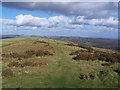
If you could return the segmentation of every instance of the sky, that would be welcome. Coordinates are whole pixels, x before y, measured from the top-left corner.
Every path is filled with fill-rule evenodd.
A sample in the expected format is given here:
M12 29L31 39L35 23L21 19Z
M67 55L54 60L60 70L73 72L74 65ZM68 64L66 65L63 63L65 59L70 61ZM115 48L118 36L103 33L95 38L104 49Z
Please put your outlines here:
M30 35L49 36L72 36L85 37L104 38L117 38L118 36L118 6L117 2L2 2L2 18L0 18L0 22L2 23L2 34L24 35Z

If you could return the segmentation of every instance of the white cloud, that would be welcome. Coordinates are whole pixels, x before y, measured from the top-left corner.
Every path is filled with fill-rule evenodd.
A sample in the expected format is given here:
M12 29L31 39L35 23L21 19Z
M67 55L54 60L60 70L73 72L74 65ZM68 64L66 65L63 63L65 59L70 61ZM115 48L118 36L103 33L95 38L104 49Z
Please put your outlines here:
M56 16L48 18L48 20L52 25L59 24L64 24L64 25L69 23L70 19L68 17L62 16Z
M45 18L33 17L35 16L29 15L21 15L23 14L16 16L16 20L15 20L17 25L20 26L49 26L50 24L50 22Z
M38 28L36 27L32 27L33 30L36 30Z
M107 19L108 18L104 19L88 19L84 16L80 16L71 18L70 17L62 16L55 16L47 18L35 17L31 15L21 15L23 14L16 16L16 19L15 20L11 19L1 19L0 22L1 20L3 24L7 25L11 25L19 27L30 27L34 30L40 28L54 28L58 29L56 28L71 29L77 29L77 28L79 29L83 27L83 25L87 25L98 26L104 27L102 26L109 28L117 28L118 22L118 20L112 17L110 17Z

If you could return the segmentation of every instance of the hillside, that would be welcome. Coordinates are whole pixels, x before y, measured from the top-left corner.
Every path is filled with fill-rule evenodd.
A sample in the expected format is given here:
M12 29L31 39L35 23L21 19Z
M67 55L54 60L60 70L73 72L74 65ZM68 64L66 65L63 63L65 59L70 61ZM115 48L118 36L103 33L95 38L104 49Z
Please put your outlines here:
M113 50L103 49L92 47L88 47L76 44L70 41L64 41L51 39L43 38L24 38L20 37L22 38L17 38L3 39L1 44L0 45L2 49L2 77L3 75L2 82L3 88L55 88L66 88L64 87L73 88L99 88L97 87L103 88L114 87L118 87L118 80L120 72L119 68L118 68L120 52L119 54L118 52Z

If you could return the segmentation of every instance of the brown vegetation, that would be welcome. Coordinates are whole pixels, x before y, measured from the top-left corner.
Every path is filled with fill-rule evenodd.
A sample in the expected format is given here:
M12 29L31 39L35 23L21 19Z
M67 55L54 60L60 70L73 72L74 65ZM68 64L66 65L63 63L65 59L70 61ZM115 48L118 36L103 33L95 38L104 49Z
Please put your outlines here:
M44 61L36 61L35 63L34 61L34 66L43 66L48 64Z
M33 44L42 43L47 43L48 45L48 42L42 41L34 41Z
M90 72L92 73L81 74L79 75L79 79L84 80L94 80L98 78L98 77L97 73L94 73Z
M79 74L79 79L84 80L90 80L103 79L106 77L107 77L108 73L105 71L101 71L103 70L96 72L92 72L81 74L83 73Z
M73 46L82 48L88 50L89 52L94 50L92 47L88 46L87 46L76 44L70 43L72 44L64 44L68 46Z
M77 44L69 43L71 44L66 44L64 45L70 46L74 46L78 47L78 44Z
M100 65L105 66L109 66L113 64L114 63L103 63Z
M117 72L115 73L118 73L119 77L120 75L120 67L119 67L113 71Z
M35 52L35 56L43 56L48 55L52 55L54 54L46 50L38 50Z
M47 50L29 50L27 51L23 52L25 53L16 53L4 54L1 56L6 57L16 58L17 60L21 60L25 58L29 58L33 56L38 56L36 57L40 56L44 56L53 55L55 54Z
M120 53L116 52L115 53L103 52L104 51L92 50L91 52L91 49L87 51L83 50L78 50L69 54L70 55L76 55L72 58L75 60L99 60L109 62L115 63L116 62L120 62L119 58L120 60ZM105 66L105 64L102 65ZM110 63L109 65L111 65Z
M6 69L2 71L2 76L7 77L9 77L14 76L13 71L10 69Z
M11 62L7 65L10 67L19 67L21 65L17 62L13 61L14 62Z
M34 66L34 63L29 61L27 61L21 64L22 67L30 66L30 67Z
M78 46L78 47L83 48L87 50L89 51L87 52L90 52L94 50L93 48L89 46L79 45Z

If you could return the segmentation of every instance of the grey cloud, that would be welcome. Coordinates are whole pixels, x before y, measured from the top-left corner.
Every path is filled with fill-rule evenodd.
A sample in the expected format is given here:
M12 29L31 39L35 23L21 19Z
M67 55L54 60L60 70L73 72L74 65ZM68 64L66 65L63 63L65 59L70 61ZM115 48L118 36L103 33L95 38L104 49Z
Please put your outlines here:
M110 27L115 28L119 28L117 27L118 23L118 20L115 18L111 17L104 19L87 19L83 16L77 16L79 17L75 17L72 21L71 24L75 24L76 26L76 24L80 25L81 24L88 25L101 26Z
M87 3L81 2L4 2L2 5L9 8L13 8L25 10L39 10L49 12L53 12L62 14L70 16L86 16L86 18L104 18L112 16L110 15L116 14L117 16L117 12L118 8L117 3L113 2L115 3L111 2L91 2Z

